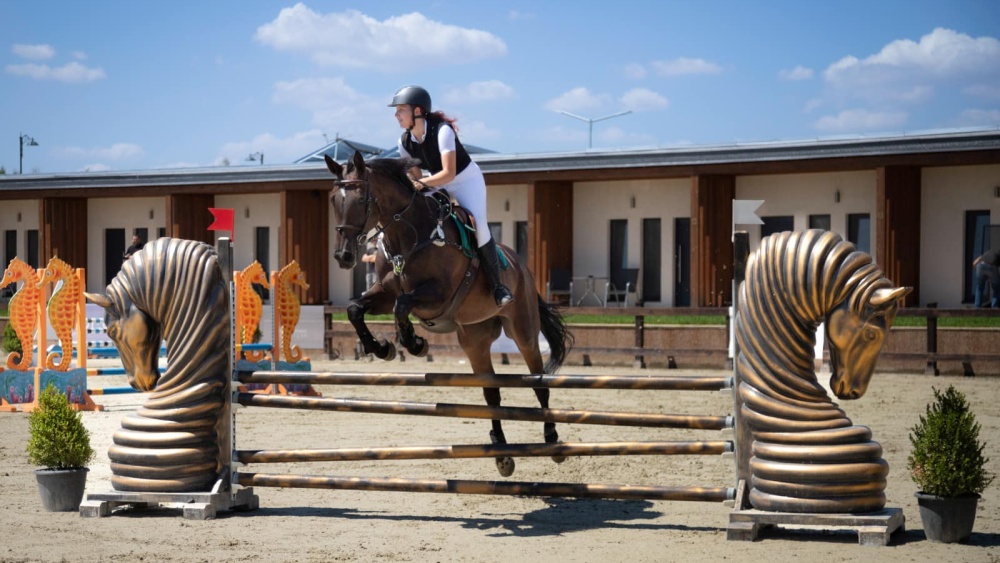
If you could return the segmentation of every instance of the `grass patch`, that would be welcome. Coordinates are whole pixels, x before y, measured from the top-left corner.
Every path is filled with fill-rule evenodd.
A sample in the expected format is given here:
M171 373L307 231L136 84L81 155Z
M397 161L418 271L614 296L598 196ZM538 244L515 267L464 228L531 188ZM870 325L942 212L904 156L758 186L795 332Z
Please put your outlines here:
M968 318L937 318L938 327L984 328L996 328L1000 327L1000 317L972 317ZM897 317L894 322L894 327L927 327L927 319L924 317Z

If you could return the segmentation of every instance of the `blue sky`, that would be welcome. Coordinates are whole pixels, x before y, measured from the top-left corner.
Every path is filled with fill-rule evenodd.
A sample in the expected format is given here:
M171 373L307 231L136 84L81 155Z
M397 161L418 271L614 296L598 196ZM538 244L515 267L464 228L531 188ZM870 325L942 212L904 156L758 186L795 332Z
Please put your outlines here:
M954 128L1000 127L1000 4L994 0L818 1L507 1L349 2L310 0L305 3L266 1L36 1L3 3L0 37L0 163L10 174L18 169L18 134L30 134L40 145L23 149L25 174L229 165L251 166L247 155L262 151L265 165L289 163L339 136L378 146L393 146L400 133L387 103L397 88L419 83L431 91L436 107L457 118L462 140L503 153L572 152L588 147L588 123L562 115L561 110L594 119L628 110L632 113L593 124L594 149L706 145L905 133Z

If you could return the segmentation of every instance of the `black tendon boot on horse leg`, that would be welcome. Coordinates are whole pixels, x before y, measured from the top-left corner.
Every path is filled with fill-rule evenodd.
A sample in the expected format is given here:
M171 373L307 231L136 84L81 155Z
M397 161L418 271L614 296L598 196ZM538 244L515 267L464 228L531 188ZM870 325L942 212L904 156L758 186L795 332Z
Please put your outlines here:
M481 260L481 267L486 275L497 305L501 307L506 305L513 300L513 296L509 290L502 282L500 278L500 272L499 259L495 242L491 237L490 241L478 249Z

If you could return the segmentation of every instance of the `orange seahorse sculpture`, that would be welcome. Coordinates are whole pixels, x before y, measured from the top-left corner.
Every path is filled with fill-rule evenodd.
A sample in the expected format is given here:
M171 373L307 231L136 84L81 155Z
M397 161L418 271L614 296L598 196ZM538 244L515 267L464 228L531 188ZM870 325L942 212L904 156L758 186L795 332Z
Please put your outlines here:
M300 310L300 302L292 286L297 285L305 289L310 288L297 262L293 260L278 272L274 287L275 296L274 305L280 325L281 352L286 361L293 363L299 361L302 357L301 349L297 346L291 346L291 337L299 320Z
M11 352L6 359L6 366L10 369L21 371L25 371L31 366L35 332L38 325L38 310L41 291L36 285L40 278L33 267L16 257L11 261L4 273L0 288L23 280L23 286L11 299L9 303L10 322L21 344L22 353Z
M60 371L67 371L72 360L73 343L72 338L72 332L77 323L82 290L82 283L76 275L74 268L57 257L52 257L48 263L37 285L40 288L49 282L54 285L62 279L63 285L50 296L47 308L49 321L62 347L62 353L55 352L49 353L45 360L45 368ZM56 356L60 358L59 364L54 363Z
M243 270L238 278L236 304L239 311L240 324L238 336L240 345L252 342L254 335L258 328L262 313L262 300L259 294L253 289L252 284L256 283L262 285L266 288L270 288L266 275L260 263L256 260ZM254 362L260 362L265 356L265 351L244 350L243 353L247 360Z

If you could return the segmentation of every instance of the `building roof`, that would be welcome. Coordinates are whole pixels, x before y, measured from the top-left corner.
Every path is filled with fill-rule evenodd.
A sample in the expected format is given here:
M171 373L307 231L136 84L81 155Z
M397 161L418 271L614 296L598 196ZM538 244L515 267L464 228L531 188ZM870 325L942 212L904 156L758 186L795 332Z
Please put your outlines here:
M384 149L370 145L337 137L335 141L309 154L294 161L294 164L299 164L313 162L324 162L324 155L329 155L333 160L344 163L356 152L361 152L365 158L370 158L378 155L384 151Z
M559 153L507 154L495 153L477 153L475 160L486 174L531 173L603 169L629 169L659 167L684 167L773 162L793 162L804 160L839 159L989 151L1000 151L1000 130L968 130L867 138L861 137L799 141L619 150L593 150ZM219 167L18 175L0 176L0 199L11 199L13 192L38 190L187 185L256 183L329 179L329 171L317 162L323 158L319 155L315 161L302 159L304 164L245 167ZM1000 164L999 158L988 163ZM18 192L19 197L32 197ZM323 149L313 154L321 155Z

